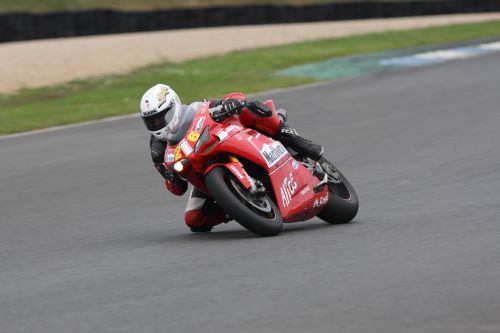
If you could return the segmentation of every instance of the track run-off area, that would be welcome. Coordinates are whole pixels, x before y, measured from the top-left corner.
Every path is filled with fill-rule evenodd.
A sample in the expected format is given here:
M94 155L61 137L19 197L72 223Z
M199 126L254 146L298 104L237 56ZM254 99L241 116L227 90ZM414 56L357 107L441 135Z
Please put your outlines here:
M149 155L148 136L139 118L123 119L0 140L0 333L103 332L201 332L205 333L262 332L368 332L372 333L429 332L500 332L500 232L499 213L500 191L500 93L500 55L492 54L476 58L258 95L274 98L277 104L289 110L289 121L305 136L325 145L328 156L350 180L360 197L360 211L353 223L335 227L318 220L286 225L283 234L270 238L258 238L234 222L217 227L211 234L191 234L182 219L186 197L178 198L167 193L162 180L152 166Z
M242 50L281 45L305 41L350 36L369 33L444 26L453 24L485 22L500 19L500 13L477 13L475 14L460 14L343 21L221 27L172 30L50 39L4 43L0 43L0 93L13 93L22 88L35 88L106 75L123 74L150 65L170 61L175 63Z

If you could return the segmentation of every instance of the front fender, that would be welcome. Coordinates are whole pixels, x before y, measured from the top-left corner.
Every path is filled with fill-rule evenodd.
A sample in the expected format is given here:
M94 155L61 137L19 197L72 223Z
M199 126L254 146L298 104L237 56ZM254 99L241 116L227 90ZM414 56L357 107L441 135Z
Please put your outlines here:
M246 189L250 189L251 185L248 175L240 163L236 162L230 162L226 163L217 163L210 166L206 169L203 175L204 178L214 167L220 166L224 167L230 171Z

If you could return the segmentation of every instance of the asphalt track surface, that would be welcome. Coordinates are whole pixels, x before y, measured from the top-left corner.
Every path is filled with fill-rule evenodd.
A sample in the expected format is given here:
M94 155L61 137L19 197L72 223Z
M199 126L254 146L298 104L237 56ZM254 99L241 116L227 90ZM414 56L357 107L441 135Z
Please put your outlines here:
M147 136L139 119L128 119L27 136L0 140L1 221L0 226L0 333L115 332L384 332L500 332L500 225L498 216L500 201L500 55L493 55L441 65L367 77L273 94L277 102L290 110L290 121L306 135L328 147L328 153L357 189L360 199L360 212L352 224L333 227L317 219L287 226L281 236L259 239L233 222L219 227L211 234L191 234L182 221L185 198L169 196L149 160Z

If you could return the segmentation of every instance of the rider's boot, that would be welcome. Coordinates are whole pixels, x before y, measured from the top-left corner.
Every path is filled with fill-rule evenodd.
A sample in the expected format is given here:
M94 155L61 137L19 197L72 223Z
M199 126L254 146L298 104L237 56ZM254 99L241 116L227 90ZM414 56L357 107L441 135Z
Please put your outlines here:
M280 119L281 123L286 123L287 119L287 111L285 109L281 108L276 110L277 114L277 117Z
M274 137L278 140L298 153L315 161L318 161L322 156L324 152L324 148L320 145L315 143L300 136L295 129L289 126L283 121L278 132ZM286 119L286 113L284 118Z

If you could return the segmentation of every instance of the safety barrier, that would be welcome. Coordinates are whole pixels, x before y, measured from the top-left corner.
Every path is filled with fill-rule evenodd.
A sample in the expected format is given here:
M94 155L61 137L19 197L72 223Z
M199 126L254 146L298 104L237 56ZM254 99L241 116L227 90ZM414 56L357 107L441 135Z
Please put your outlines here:
M419 0L409 1L349 2L302 6L275 6L267 5L160 10L149 12L124 12L109 10L95 10L56 12L42 14L22 13L13 12L0 14L0 42L61 37L173 29L255 24L285 23L396 17L459 13L471 13L500 11L500 0Z

